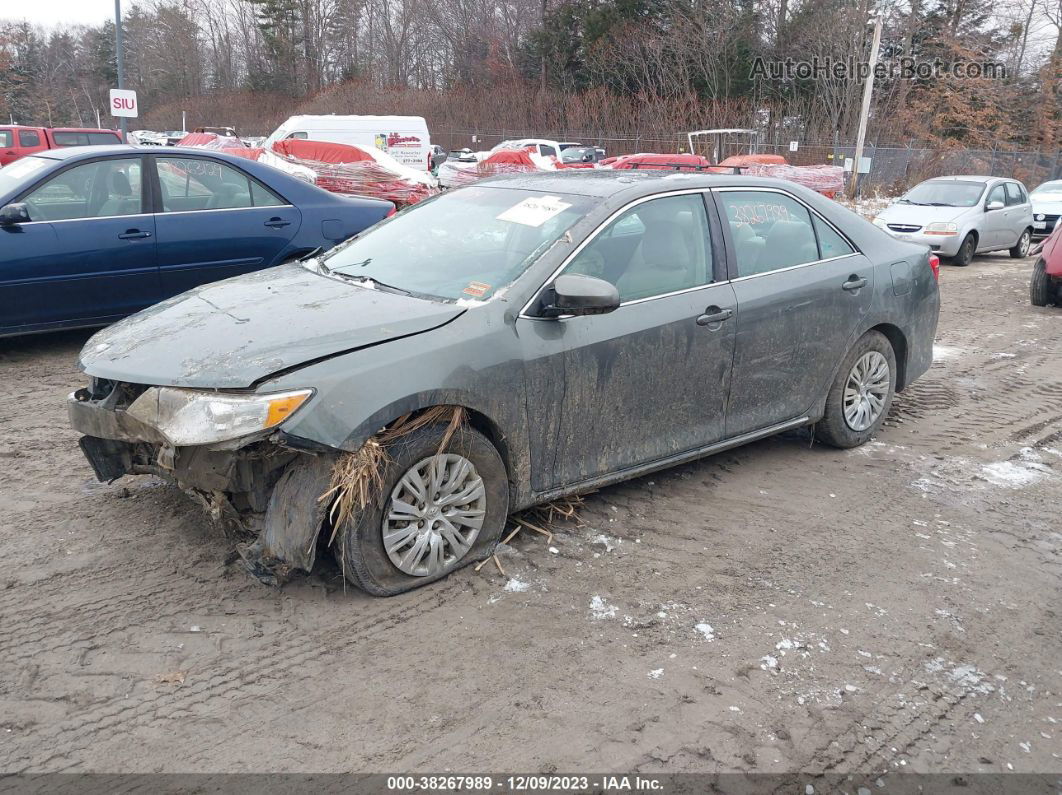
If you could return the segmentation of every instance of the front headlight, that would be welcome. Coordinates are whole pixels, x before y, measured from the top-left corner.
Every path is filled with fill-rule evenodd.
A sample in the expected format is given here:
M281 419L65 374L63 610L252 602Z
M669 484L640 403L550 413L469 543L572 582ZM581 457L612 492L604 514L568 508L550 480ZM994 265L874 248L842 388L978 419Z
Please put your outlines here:
M946 222L935 222L927 225L924 233L928 235L939 235L948 236L957 234L958 230L956 223Z
M874 225L880 228L885 229L887 228L887 222L883 218L879 217L875 217L872 221Z
M221 393L202 390L163 387L150 387L131 404L127 413L138 420L156 429L174 446L200 445L232 440L274 427L287 420L314 392L310 389L268 394L241 394Z

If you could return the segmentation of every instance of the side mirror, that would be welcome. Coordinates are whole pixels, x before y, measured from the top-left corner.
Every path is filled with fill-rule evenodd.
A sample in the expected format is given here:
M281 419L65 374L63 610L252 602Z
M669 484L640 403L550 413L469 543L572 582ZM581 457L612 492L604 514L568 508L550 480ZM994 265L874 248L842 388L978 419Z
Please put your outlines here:
M1002 201L997 200L993 200L988 202L986 206L986 211L991 211L1003 209L1004 205Z
M0 208L0 226L8 226L26 223L31 221L27 205L24 203L13 203Z
M619 307L620 301L617 288L611 283L599 278L575 274L566 274L557 278L544 297L545 303L542 314L546 317L593 315L609 313Z

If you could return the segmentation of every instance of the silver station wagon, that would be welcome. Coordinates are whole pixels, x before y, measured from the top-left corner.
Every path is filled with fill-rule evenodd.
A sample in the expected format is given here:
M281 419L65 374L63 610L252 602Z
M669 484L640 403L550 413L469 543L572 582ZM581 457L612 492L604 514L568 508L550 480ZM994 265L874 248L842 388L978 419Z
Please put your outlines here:
M1013 258L1022 258L1028 255L1034 228L1033 207L1024 185L1016 180L979 176L949 176L931 179L916 186L877 216L873 223L898 239L924 244L941 256L950 258L954 265L967 266L976 254L1007 249Z

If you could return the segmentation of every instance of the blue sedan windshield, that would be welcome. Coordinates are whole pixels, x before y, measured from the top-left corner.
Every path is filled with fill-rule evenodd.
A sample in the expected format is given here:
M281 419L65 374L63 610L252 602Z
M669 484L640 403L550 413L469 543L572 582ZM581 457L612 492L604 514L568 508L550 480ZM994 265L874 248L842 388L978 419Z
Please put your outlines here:
M54 163L54 161L36 157L26 157L15 161L0 170L0 195L16 192L23 186L28 184L49 165Z
M407 292L450 299L486 299L518 277L534 259L541 255L593 206L595 200L582 196L513 189L470 186L415 205L320 258L328 269L343 276L371 281Z

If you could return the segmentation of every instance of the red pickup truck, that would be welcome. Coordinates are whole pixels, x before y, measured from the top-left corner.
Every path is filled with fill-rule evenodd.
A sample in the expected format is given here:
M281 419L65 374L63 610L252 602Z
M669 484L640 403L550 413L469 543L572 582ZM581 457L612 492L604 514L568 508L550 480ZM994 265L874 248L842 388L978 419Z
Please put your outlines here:
M122 140L119 132L113 130L82 128L52 128L17 126L0 126L0 166L6 165L22 157L44 150L65 147L121 144Z

